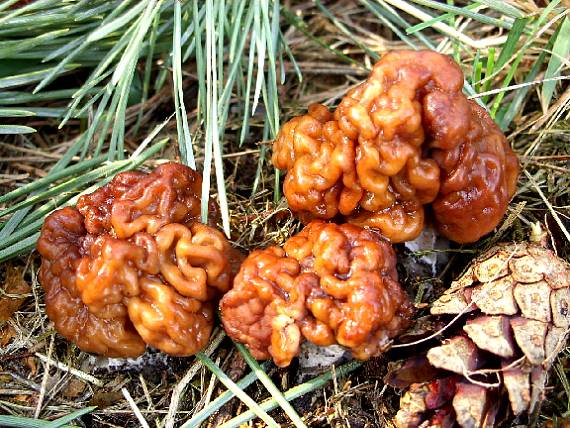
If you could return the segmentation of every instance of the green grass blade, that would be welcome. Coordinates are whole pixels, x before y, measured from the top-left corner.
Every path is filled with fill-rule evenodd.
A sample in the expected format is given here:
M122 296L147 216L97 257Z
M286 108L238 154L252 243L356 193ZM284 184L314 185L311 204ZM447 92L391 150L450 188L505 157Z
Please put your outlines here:
M279 0L273 0L273 8L270 22L270 17L268 12L269 8L262 8L262 20L265 33L267 35L266 40L269 64L268 71L267 86L265 84L264 101L267 113L270 119L271 132L271 139L276 136L280 128L279 115L279 96L277 87L276 60L278 53L279 28L280 14Z
M182 58L183 63L188 60L195 49L196 45L199 41L197 38L200 34L201 31L195 32L195 28L199 28L204 25L205 9L205 3L198 11L194 10L194 5L192 4L191 12L192 20L182 38L183 43L186 43L187 37L189 39L190 33L194 36L185 51Z
M85 414L92 412L97 406L88 407L83 409L78 410L68 415L51 422L43 428L58 428L65 424L74 420L80 417Z
M505 113L501 115L498 122L500 127L503 131L507 129L516 115L519 111L528 93L532 87L530 86L518 89L512 101L506 109ZM525 84L534 81L541 70L548 52L550 52L559 32L561 28L560 25L545 47L541 52L531 68L525 79Z
M285 392L284 395L287 401L291 401L295 399L320 388L329 382L335 375L341 377L346 375L361 366L361 362L351 362L332 370L331 370L303 384L294 387ZM238 428L249 421L256 417L255 413L249 410L220 425L220 428ZM260 407L266 411L270 411L278 407L278 402L272 398L261 402Z
M101 15L110 10L113 11L118 10L122 3L127 3L120 0L112 2L104 2L103 4L94 7L90 9L83 9L81 2L76 3L76 10L70 12L75 16L75 21L82 21L96 16ZM83 6L87 6L93 0L83 0L84 5ZM96 25L99 26L100 24Z
M99 104L96 112L93 117L93 119L84 138L85 139L82 152L81 157L84 158L91 141L97 130L100 120L102 120L105 115L104 111L110 99L113 92L111 86L107 85L105 92ZM97 156L101 153L102 145L102 139L104 138L104 134L100 139L100 144L97 145L93 156ZM111 158L108 156L109 160Z
M281 9L281 14L290 25L292 25L300 31L311 40L316 43L320 46L330 51L340 58L349 63L359 67L365 69L364 65L350 57L344 54L340 51L331 47L330 45L324 42L317 37L312 34L308 28L308 25L303 20L299 18L293 13L284 5Z
M31 196L20 202L15 204L4 210L0 211L0 218L26 207L32 205L56 195L58 195L78 188L95 179L115 173L119 169L125 165L125 160L102 166L82 175L55 186L34 196Z
M201 9L198 9L198 0L193 0L193 13L192 13L195 32L195 56L198 75L198 89L197 122L200 123L206 111L206 95L207 95L205 74L206 76L206 68L204 58L204 52L202 44L202 37L206 20L205 17L206 7L204 4ZM203 11L203 15L199 14ZM204 217L204 213L202 213L202 217Z
M513 18L522 18L524 15L522 11L521 11L510 3L505 2L507 1L485 0L477 0L477 2L485 5L492 9L502 13Z
M266 156L267 146L263 145L260 149L256 171L255 177L252 185L251 194L251 198L254 198L257 193L258 189L260 183ZM279 182L279 169L274 168L275 173L274 198L274 203L278 203L275 199L280 187ZM264 124L263 131L263 140L266 141L269 139L269 125L267 119Z
M485 70L485 78L482 85L482 92L487 92L491 88L492 82L492 77L494 72L495 66L495 47L489 47L488 55ZM482 97L482 101L485 105L488 100L488 96Z
M0 42L0 59L10 58L20 52L37 46L46 41L53 40L65 34L70 30L66 29L61 29L48 32L35 37L24 40L11 41L5 42Z
M222 157L223 150L220 138L219 125L218 96L218 82L217 67L218 61L224 60L218 57L216 50L216 38L215 27L207 27L206 31L209 36L210 55L207 59L207 69L209 65L211 76L209 93L210 92L211 98L209 119L207 123L207 128L209 128L209 134L213 151L213 157L215 168L216 184L220 209L222 220L222 226L226 236L230 237L229 207L228 207ZM219 7L224 2L216 2ZM212 18L216 12L212 10ZM221 33L218 37L224 37ZM206 13L208 16L208 6ZM208 46L208 36L206 45Z
M272 417L268 415L266 411L262 409L259 405L231 380L210 358L200 351L196 356L212 373L216 375L221 382L237 397L250 408L253 415L258 417L264 421L269 427L275 428L279 428L279 426Z
M255 0L254 7L258 12L254 14L254 20L252 37L254 40L256 45L257 55L257 60L256 79L254 89L252 108L252 115L255 113L265 78L264 70L265 70L266 45L265 40L265 28L261 24L261 8L262 10L261 0Z
M124 159L124 146L125 116L128 97L135 72L135 68L139 57L141 53L141 48L143 40L152 24L153 21L160 9L163 0L150 0L144 13L140 20L134 35L118 65L111 79L111 84L118 84L119 97L111 139L111 148L117 148L117 154L119 159Z
M263 370L247 349L241 344L236 343L235 345L242 355L249 366L256 375L257 377L280 406L289 417L293 423L298 428L307 428L305 424L291 405L286 399L281 391L276 386Z
M0 250L0 262L3 262L9 259L30 251L35 247L36 243L39 238L40 232L35 233L35 234L23 239L8 247L4 249Z
M212 5L211 1L206 1L206 11L204 19L205 23L204 28L198 27L196 33L198 39L202 38L200 33L205 30L205 44L204 55L198 54L202 47L196 44L197 60L203 63L197 62L197 68L205 73L199 73L199 90L203 89L204 103L203 111L205 116L205 123L211 124L212 94L211 74L213 69L212 64L211 45L212 45L210 29L215 25L212 14ZM201 219L204 224L208 219L208 205L211 179L212 155L213 150L212 139L212 126L206 126L205 133L204 161L202 175L203 179L201 193ZM197 0L195 0L194 5L195 16L197 14Z
M373 51L367 46L355 37L353 33L342 23L322 4L320 0L315 0L316 5L323 14L325 16L345 35L371 57L375 61L379 61L380 57L377 53Z
M105 94L111 89L109 83L104 87L98 87L95 93L95 88L91 89L93 87L108 77L109 77L113 70L108 70L107 72L87 83L83 85L81 89L73 93L72 97L76 97L69 105L65 116L59 125L59 130L63 127L71 117L77 117L85 113L89 107L93 105L98 99L102 97L102 103L105 98ZM86 102L82 108L77 111L77 109L84 95L89 95L91 94L95 95L90 100Z
M433 19L433 23L448 19L458 15L473 19L473 20L496 27L508 29L512 28L512 24L508 21L477 13L471 10L479 6L477 3L471 4L465 7L459 7L445 3L432 0L412 0L414 3L434 9L439 11L448 12L448 14L443 14ZM405 31L410 34L409 30Z
M62 52L71 51L36 87L33 92L35 93L39 92L44 87L53 81L60 71L64 67L80 54L88 48L88 46L96 40L91 39L90 36L95 33L100 32L101 28L107 28L107 30L111 30L110 26L115 22L114 19L126 6L130 2L126 1L120 4L102 21L101 25L96 27L97 29L89 35L73 40L69 43L56 51L50 56L49 54L44 60L44 62L49 60L54 57L59 56Z
M142 42L149 29L156 14L160 9L161 0L157 5L157 0L150 0L146 2L147 6L145 9L140 21L136 27L135 32L130 42L127 46L126 50L116 67L113 75L111 81L114 85L118 84L130 68L132 63L138 59Z
M517 69L523 58L523 52L521 51L517 56L515 60L510 68L501 85L501 89L506 89L509 85L514 76ZM491 117L494 119L504 97L507 91L501 91L495 98L490 113Z
M243 53L250 29L252 25L255 8L250 7L244 21L243 26L236 24L232 38L231 44L234 50L230 51L230 56L234 58L233 60L230 59L231 66L228 75L226 83L219 99L218 108L226 114L229 108L231 96L240 66L240 61L236 58L241 58ZM248 102L249 95L244 94L245 102ZM222 131L223 124L221 122L220 127L220 131Z
M303 82L303 75L301 70L290 48L288 43L285 39L285 37L281 31L279 31L281 45L284 49L287 56L291 62L293 66L296 75L299 82ZM285 83L285 77L283 74L283 78L281 81L282 84Z
M0 78L0 89L10 88L15 87L26 85L37 82L41 80L50 73L53 67L47 67L39 70L21 73L16 75ZM60 73L60 75L64 73L78 68L80 66L77 64L68 64Z
M193 151L192 140L190 133L184 99L182 76L181 45L181 6L180 2L175 2L174 14L173 47L173 69L172 67L176 119L178 138L178 142L182 163L189 165L192 169L196 169L196 165Z
M150 86L150 81L153 63L153 59L157 36L158 25L160 20L160 13L158 13L154 19L150 35L150 40L146 58L144 71L142 95L140 104L141 106L133 132L136 136L142 123L144 108L144 106L148 98Z
M529 20L528 18L518 18L513 25L512 29L509 33L506 41L503 45L499 56L496 63L496 69L499 70L504 66L513 55L520 53L521 52L517 52L517 46L526 27Z
M27 215L31 208L32 207L27 207L13 214L8 221L5 223L0 231L0 246L4 245L9 236L13 233ZM78 137L76 142L72 144L65 154L56 163L50 170L50 173L54 173L66 167L80 149L83 143L83 139Z
M18 416L0 415L0 425L4 428L45 428L50 422L44 420ZM59 425L58 428L72 428L72 425Z
M456 16L458 14L455 12L448 12L443 14L410 27L406 29L406 33L411 35L426 28L428 28L439 22L447 20ZM479 8L477 7L481 6L477 3L473 3L468 5L463 8L459 8L463 13L467 13L473 9ZM444 3L437 3L441 5Z
M61 118L66 114L67 109L62 107L26 107L27 110L35 116L38 117L57 118ZM81 118L86 117L86 114L79 114L74 117Z
M567 14L561 25L552 49L552 53L544 77L546 80L560 75L563 61L567 62L570 54L570 20ZM541 103L543 111L547 110L550 104L554 91L556 85L556 81L550 81L543 84L541 95Z
M219 117L218 112L218 102L217 61L222 59L217 59L216 40L216 21L217 14L212 0L206 0L205 30L206 34L206 53L205 57L206 73L206 133L205 156L203 171L203 177L201 201L202 205L202 222L207 221L208 213L208 205L212 163L214 160L216 167L216 178L219 202L224 232L229 236L229 212L227 203L224 176L221 153L218 124ZM218 35L223 38L223 33Z
M360 0L360 4L361 3L374 15L379 19L381 23L387 27L392 31L404 42L413 49L418 50L418 45L409 37L405 33L401 31L399 27L394 24L394 19L388 11L371 2L368 0Z
M180 426L180 428L192 428L197 427L228 402L235 396L230 389L222 393L196 414L190 419ZM258 379L255 373L251 372L243 378L235 383L242 390L244 390ZM262 370L266 364L262 364Z
M5 1L4 0L1 4L0 2L0 11L3 11L9 8L16 3L20 1L21 0L9 0Z
M239 36L241 32L242 38L249 30L244 30L241 24L243 22L242 18L246 4L246 0L240 0L233 3L235 9L231 15L233 20L232 24L230 40L229 47L229 55L228 59L230 64L233 64L234 62L238 62L242 55L236 52L241 52L242 49L238 49L238 40L242 40ZM247 28L247 24L243 25ZM250 10L251 13L251 7Z
M12 125L0 124L0 135L10 135L27 134L36 132L37 131L33 128L27 126L17 125Z
M251 90L253 82L253 73L256 49L256 44L251 41L250 40L247 64L247 70L243 95L244 100L243 109L242 127L240 133L240 147L244 142L249 132L249 128L251 95ZM250 31L252 24L250 21ZM250 6L251 9L254 6Z
M29 212L31 208L27 208L16 213L5 223L2 225L2 229L0 231L0 248L7 241L7 237L9 237L20 224Z
M216 32L218 33L216 46L217 50L216 54L217 62L216 78L217 88L217 94L221 93L224 82L224 60L225 38L225 31L224 31L226 20L226 0L220 0L216 3L217 9L217 23ZM220 131L218 135L223 135Z
M136 23L129 28L105 55L103 59L99 62L96 68L92 72L89 77L85 82L82 88L75 93L73 97L78 104L85 95L85 89L91 86L98 84L100 76L103 75L115 60L123 51L128 44L136 28Z
M0 104L6 106L4 105L24 104L45 101L50 101L70 98L77 89L64 89L62 90L47 91L37 94L32 94L28 92L14 91L0 91ZM91 94L98 92L101 88L92 88L86 93Z
M9 21L13 21L15 17L17 17L30 11L36 10L47 7L56 6L59 2L59 0L38 0L26 5L22 7L16 9L10 13L0 18L0 26Z
M389 4L383 0L375 0L381 7L382 11L385 11L385 16L395 24L400 26L403 29L409 28L411 25L406 19L402 18L398 12ZM429 37L425 36L421 31L417 31L415 35L421 43L430 49L436 49L436 45L431 41ZM416 45L416 49L419 49L420 47Z
M15 416L0 415L0 426L8 428L72 428L68 423L84 415L93 411L96 407L93 406L78 410L68 415L52 421L47 421L39 419Z
M51 174L45 176L10 192L1 196L0 197L0 203L4 203L39 189L55 182L56 181L90 169L100 164L105 160L106 156L101 156L81 162Z
M114 32L124 27L139 15L144 9L148 2L143 1L139 2L133 7L129 9L121 16L99 27L88 35L87 42L94 42L102 39ZM131 2L129 0L123 1L119 8L119 10L125 9Z
M14 108L0 108L0 117L22 117L35 116L37 115L33 111Z

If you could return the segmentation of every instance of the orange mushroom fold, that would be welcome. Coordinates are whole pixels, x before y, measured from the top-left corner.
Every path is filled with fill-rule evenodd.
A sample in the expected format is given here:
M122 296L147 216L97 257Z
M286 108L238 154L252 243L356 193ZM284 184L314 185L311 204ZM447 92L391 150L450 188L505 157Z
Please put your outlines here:
M283 126L274 143L272 161L276 167L287 171L284 183L284 192L291 210L303 220L340 218L355 224L376 228L392 242L402 242L416 238L424 227L426 205L431 206L435 222L441 233L452 240L461 243L473 242L494 229L502 218L515 191L519 168L517 159L503 134L485 110L462 93L463 75L458 65L450 57L431 51L397 51L386 54L374 67L368 79L347 93L333 113L325 105L312 104L306 115L293 118Z
M246 345L256 359L272 358L278 366L287 366L300 351L300 346L304 339L321 346L339 344L351 350L355 358L366 359L378 355L389 347L391 340L408 326L413 310L412 305L397 281L396 258L392 246L376 233L351 224L338 225L314 220L298 234L290 238L282 248L275 246L252 252L243 263L234 281L233 288L221 299L220 306L224 328L231 338Z
M214 322L214 307L220 296L230 288L233 275L234 260L238 255L221 232L210 226L199 223L201 176L182 164L168 163L160 166L150 174L127 172L119 174L110 182L89 195L81 196L76 207L68 207L55 211L46 218L37 247L42 258L39 279L46 292L46 310L57 331L84 351L112 357L133 357L143 353L146 343L171 355L182 356L195 354L207 344Z

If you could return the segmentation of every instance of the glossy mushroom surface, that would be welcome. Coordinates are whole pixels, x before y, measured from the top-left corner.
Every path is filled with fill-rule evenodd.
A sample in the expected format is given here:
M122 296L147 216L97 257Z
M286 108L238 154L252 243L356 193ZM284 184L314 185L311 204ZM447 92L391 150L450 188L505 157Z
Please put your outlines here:
M392 242L408 241L418 236L425 222L425 207L430 204L437 227L448 238L460 243L473 242L496 227L506 211L507 205L514 193L518 176L518 162L505 137L486 111L462 93L463 75L458 65L450 57L431 51L395 51L387 54L376 64L367 80L347 93L333 113L325 105L312 104L306 115L293 118L283 126L273 145L273 165L287 171L284 183L284 192L290 207L302 220L342 218L348 222L376 228Z
M412 312L412 306L397 280L395 253L389 244L376 233L351 224L338 225L314 220L298 234L289 239L282 248L276 246L252 252L243 263L232 288L222 299L220 304L224 328L231 338L246 345L257 359L272 358L278 366L287 366L299 352L301 343L306 340L322 346L340 344L350 349L356 358L365 359L378 355L388 347L391 339L408 325Z
M46 218L37 247L42 259L39 278L46 293L46 311L60 334L74 342L84 351L115 357L130 357L142 354L146 343L174 356L192 355L206 345L213 327L215 302L231 286L233 259L237 254L222 233L212 227L199 223L201 178L196 172L180 164L163 164L150 174L128 172L117 175L112 181L91 194L80 198L77 208L69 207L55 211Z

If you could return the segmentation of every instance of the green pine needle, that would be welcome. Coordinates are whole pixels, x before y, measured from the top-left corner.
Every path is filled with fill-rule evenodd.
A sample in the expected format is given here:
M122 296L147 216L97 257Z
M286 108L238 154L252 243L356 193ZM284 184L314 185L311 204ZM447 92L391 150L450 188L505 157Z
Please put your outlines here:
M196 354L196 356L212 373L216 375L221 382L237 397L245 404L248 406L253 414L261 419L270 427L275 428L279 428L279 426L272 417L268 415L266 411L264 410L223 372L208 356L201 352Z
M305 395L322 387L335 377L343 377L355 370L362 365L360 362L353 361L337 368L334 368L321 375L316 377L305 383L296 386L286 391L283 395L287 401L291 401L297 398ZM257 416L253 411L249 410L241 414L222 424L219 428L238 428ZM278 403L275 398L271 398L260 403L260 407L265 411L269 411L278 407Z
M257 377L288 416L297 428L306 428L305 424L294 409L286 399L281 391L276 386L247 349L242 344L236 343L235 345L249 366L253 371Z
M87 407L73 412L68 415L52 421L48 421L24 417L14 416L0 415L0 426L8 428L72 428L67 424L84 415L93 411L97 407L93 406L91 407Z

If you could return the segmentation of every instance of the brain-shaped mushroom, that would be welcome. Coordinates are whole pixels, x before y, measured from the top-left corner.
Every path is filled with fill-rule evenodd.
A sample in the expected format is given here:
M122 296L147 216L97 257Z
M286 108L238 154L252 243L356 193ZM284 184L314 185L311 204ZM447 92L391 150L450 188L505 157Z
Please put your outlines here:
M188 167L170 162L160 166L150 174L131 172L122 173L92 194L81 197L76 208L68 207L55 211L45 221L38 244L38 250L42 257L40 281L46 292L46 311L60 333L86 351L108 356L127 357L142 354L146 343L172 355L192 355L205 346L209 338L214 319L213 304L230 286L232 278L232 258L237 255L220 231L197 222L200 212L200 176Z
M221 300L222 321L226 332L235 340L245 344L257 359L271 358L280 366L287 366L299 352L302 341L306 339L318 345L340 344L350 349L356 358L365 359L379 354L389 346L390 340L408 325L412 312L412 306L397 280L395 265L395 254L390 245L376 233L351 224L337 225L314 220L298 234L292 237L280 248L275 246L252 252L243 263L232 288Z
M463 77L460 67L447 56L431 51L400 51L386 54L374 67L368 79L347 93L333 114L324 105L311 105L307 115L294 118L284 125L273 146L273 163L278 168L287 170L283 189L291 208L304 222L315 218L330 219L340 215L352 223L378 228L391 242L400 242L416 238L424 225L424 206L430 204L439 230L450 239L461 243L474 241L494 228L500 221L514 192L518 175L518 162L505 137L485 110L462 95Z

